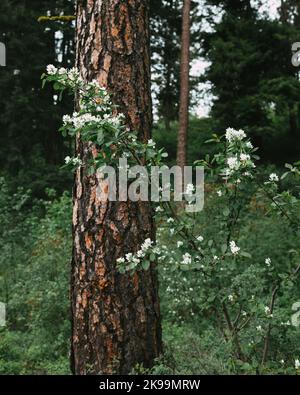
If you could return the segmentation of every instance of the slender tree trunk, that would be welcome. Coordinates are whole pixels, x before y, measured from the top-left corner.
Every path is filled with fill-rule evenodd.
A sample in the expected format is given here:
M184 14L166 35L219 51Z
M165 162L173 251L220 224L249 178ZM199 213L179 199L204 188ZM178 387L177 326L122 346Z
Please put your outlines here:
M128 253L137 251L144 240L149 237L154 240L154 227L150 204L140 202L103 202L98 198L97 189L101 181L96 175L89 176L82 168L76 174L74 187L72 287L72 352L71 363L74 374L127 374L138 362L149 368L161 351L161 330L156 271L153 265L148 271L138 272L131 276L118 273L116 269L116 259ZM113 99L125 115L129 127L138 132L140 139L147 140L150 136L152 117L150 83L148 1L142 0L79 0L77 4L77 17L76 40L77 66L86 81L96 79L112 93ZM77 141L77 153L84 159L97 153L96 147Z
M180 98L179 121L178 139L177 154L177 165L183 168L186 164L186 154L187 134L188 128L189 106L189 91L190 49L190 20L191 0L184 0L183 10L182 25L182 42L181 61L180 80L181 78L180 87Z

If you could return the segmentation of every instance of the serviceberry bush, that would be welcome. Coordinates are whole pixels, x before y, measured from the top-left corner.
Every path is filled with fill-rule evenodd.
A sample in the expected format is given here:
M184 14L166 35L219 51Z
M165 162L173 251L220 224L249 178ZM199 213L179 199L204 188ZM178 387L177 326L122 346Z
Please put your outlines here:
M164 292L170 295L169 302L177 307L172 311L168 305L164 307L172 319L180 324L196 315L207 323L202 328L220 335L222 347L229 344L229 356L228 363L234 372L268 373L275 370L281 373L294 373L299 371L299 329L291 325L292 305L299 294L299 285L298 276L300 271L299 248L300 202L297 187L294 192L284 189L282 184L286 178L299 176L299 164L285 166L289 170L280 177L275 173L271 173L264 180L255 163L258 159L255 149L243 131L229 128L221 138L215 135L208 143L216 143L219 148L218 153L211 158L207 158L196 163L205 166L207 176L206 189L206 199L204 211L194 215L187 214L184 210L178 211L161 206L158 214L162 224L157 242L169 239L160 248L158 259L164 267L162 279L171 281L164 285ZM168 273L178 271L177 281ZM268 255L261 256L261 249L268 250ZM288 249L283 249L282 244Z

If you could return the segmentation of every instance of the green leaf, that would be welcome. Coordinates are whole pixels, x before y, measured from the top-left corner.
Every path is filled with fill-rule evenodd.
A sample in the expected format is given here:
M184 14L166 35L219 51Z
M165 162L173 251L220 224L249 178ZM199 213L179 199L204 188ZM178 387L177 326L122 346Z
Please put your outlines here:
M221 246L221 250L222 254L225 254L227 250L227 246L228 245L224 244Z
M226 218L227 217L230 215L230 209L227 207L223 209L223 214Z
M144 270L148 270L150 266L150 261L148 260L144 260L142 263L142 267Z
M252 258L252 255L250 253L242 251L240 254L242 256L246 258Z

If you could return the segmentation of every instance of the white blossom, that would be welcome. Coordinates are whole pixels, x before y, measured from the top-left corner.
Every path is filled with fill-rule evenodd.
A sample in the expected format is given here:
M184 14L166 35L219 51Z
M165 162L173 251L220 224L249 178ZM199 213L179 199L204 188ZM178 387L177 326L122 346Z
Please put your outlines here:
M231 157L227 158L227 164L230 170L238 170L240 166L240 163L238 159L236 158L238 157Z
M132 260L133 263L137 265L140 263L140 259L137 257L133 257Z
M217 193L217 194L220 198L223 194L221 190L218 190Z
M183 242L181 241L177 241L177 247L180 248L183 244Z
M232 128L227 128L226 131L226 140L231 143L232 142L235 140L241 140L245 138L246 136L245 132L244 131L240 129L241 130L236 130Z
M232 295L228 295L228 300L231 302L235 301L234 300L234 296Z
M236 241L231 241L230 244L230 248L231 252L233 255L237 255L239 253L240 249L241 248L237 246L235 242Z
M74 67L68 71L68 78L72 81L74 81L78 79L79 78L79 74L78 70Z
M182 264L190 264L192 261L191 255L189 253L185 253L182 257Z
M48 74L51 75L55 75L57 73L57 69L54 65L50 64L48 65L47 65L46 69Z
M74 158L73 159L73 165L77 166L81 166L82 164L82 162L80 158L78 157Z
M144 251L140 250L139 250L136 255L138 256L136 257L143 258L145 255Z
M150 141L149 139L147 144L149 145L147 146L154 147L156 146L156 144L151 138Z
M145 252L146 251L151 247L153 243L150 238L147 238L144 242L141 247L141 250Z
M266 305L264 309L266 314L269 315L270 313L270 308L267 306Z
M199 235L196 239L198 240L196 241L202 242L204 240L203 236Z
M271 265L271 257L270 259L269 257L265 259L265 263L269 268Z
M133 254L131 253L127 253L125 256L127 261L131 261L131 260L133 256Z
M69 124L67 123L72 123L72 118L68 115L64 115L63 117L63 121L64 125Z
M195 188L193 184L187 184L185 194L190 195L194 192Z
M67 165L71 163L75 166L79 166L82 165L82 160L81 162L80 158L76 157L77 158L71 158L70 156L66 156L68 157L65 157L65 164L67 164Z
M277 174L275 173L271 173L269 177L269 180L272 182L278 182L279 180L279 178Z
M240 160L243 162L249 161L251 158L249 154L247 154L241 153L240 156Z
M295 369L299 369L300 367L300 363L299 359L296 359L295 362Z
M262 329L261 325L260 325L256 327L257 331L262 331Z

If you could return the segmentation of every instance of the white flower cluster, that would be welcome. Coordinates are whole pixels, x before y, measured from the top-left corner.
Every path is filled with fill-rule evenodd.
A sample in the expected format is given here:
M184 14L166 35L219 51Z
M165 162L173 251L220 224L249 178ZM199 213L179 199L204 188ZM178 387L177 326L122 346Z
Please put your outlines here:
M271 265L271 261L272 263L271 258L270 259L269 257L265 259L265 263L269 268Z
M105 114L103 117L99 116L95 116L89 113L85 113L81 114L74 112L72 117L68 115L64 115L63 118L63 122L64 126L68 125L72 125L77 130L81 129L86 126L92 124L98 124L109 123L115 126L119 126L121 123L123 119L124 115L121 113L114 116L112 115Z
M150 140L148 140L147 144L150 148L151 147L155 148L156 144L151 138Z
M227 158L226 161L227 166L224 171L224 174L226 178L233 175L237 170L243 171L242 176L252 177L250 170L256 167L248 151L253 149L253 144L249 141L242 141L247 137L245 132L242 130L236 130L232 128L228 128L225 135L226 139L229 144L228 151L230 153ZM239 142L241 143L237 146L231 144L235 142ZM240 177L237 181L237 184L241 182ZM220 194L217 195L221 196Z
M195 188L193 184L188 184L186 185L186 189L185 193L186 195L190 195L193 194L194 190L195 192Z
M247 137L244 131L240 129L241 130L236 130L232 128L227 128L226 131L226 140L231 143L232 142L237 140L241 140Z
M52 64L48 64L50 65L47 65L46 69L48 74L51 75L55 75L57 72L57 68Z
M265 313L268 317L272 318L273 316L273 314L271 314L271 311L269 307L267 306L265 306L264 311L265 309Z
M239 251L240 251L240 247L237 246L235 242L236 241L231 241L230 244L230 249L232 254L234 255L238 255Z
M70 156L66 156L68 157L65 157L65 164L72 164L73 166L77 166L77 167L82 165L82 161L79 157L71 158Z
M296 359L295 362L295 369L300 369L300 363L299 359Z
M100 122L101 118L92 115L88 113L87 113L80 115L76 112L74 112L72 117L66 115L63 117L63 121L64 125L71 124L76 128L74 129L79 129L83 127L87 124Z
M249 154L241 153L240 156L240 161L242 162L246 162L251 160L251 158Z
M227 158L227 164L230 170L238 170L240 166L240 163L237 157L231 157Z
M68 70L65 68L58 68L53 65L54 64L49 64L48 66L47 64L46 70L48 75L54 75L58 74L60 75L64 75L66 74L69 80L75 82L75 81L80 79L79 73L77 69L75 67Z
M278 182L279 180L279 178L277 174L275 173L271 173L269 177L269 181L272 182Z
M190 254L189 253L185 253L182 257L182 264L187 265L192 263L192 258Z
M233 172L238 170L242 167L248 166L251 168L255 168L255 164L251 161L251 158L249 154L242 153L238 156L234 156L227 158L227 161L228 169L226 169L226 174L230 176ZM244 175L250 175L249 172L245 172Z
M123 257L117 259L117 264L124 264L127 262L128 264L132 263L136 266L140 263L142 258L144 258L151 248L153 244L153 240L152 242L150 238L147 238L141 246L140 250L135 254L131 253L126 253L125 258ZM157 254L161 252L158 248L154 248L152 252Z

